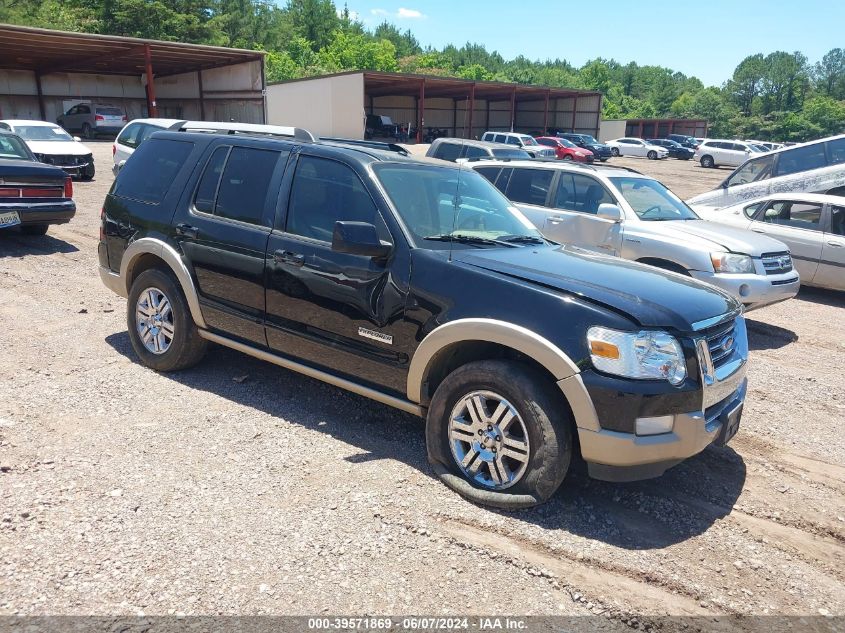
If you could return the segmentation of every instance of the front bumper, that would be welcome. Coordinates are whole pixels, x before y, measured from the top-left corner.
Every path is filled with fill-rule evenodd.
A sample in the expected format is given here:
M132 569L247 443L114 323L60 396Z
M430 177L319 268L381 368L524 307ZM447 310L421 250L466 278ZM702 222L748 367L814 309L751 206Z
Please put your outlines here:
M755 309L790 299L798 293L800 286L800 278L796 270L776 275L754 274L732 274L695 271L689 271L695 279L712 284L728 292L738 299L745 307L746 311Z
M69 222L75 216L76 208L74 201L69 200L65 202L33 203L0 203L0 213L11 211L17 211L21 221L21 225L36 224L60 224Z

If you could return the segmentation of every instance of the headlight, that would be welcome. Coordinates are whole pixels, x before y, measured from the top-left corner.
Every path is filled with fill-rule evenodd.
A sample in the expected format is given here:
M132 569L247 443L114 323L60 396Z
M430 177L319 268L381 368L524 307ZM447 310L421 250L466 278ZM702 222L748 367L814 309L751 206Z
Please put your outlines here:
M586 332L591 354L591 360L596 369L619 376L640 379L664 379L673 385L680 385L686 377L686 364L682 349L678 341L668 333L656 331L624 332L601 327L592 327Z
M712 264L716 273L754 273L755 269L753 260L750 256L739 254L720 252L715 252L710 254Z

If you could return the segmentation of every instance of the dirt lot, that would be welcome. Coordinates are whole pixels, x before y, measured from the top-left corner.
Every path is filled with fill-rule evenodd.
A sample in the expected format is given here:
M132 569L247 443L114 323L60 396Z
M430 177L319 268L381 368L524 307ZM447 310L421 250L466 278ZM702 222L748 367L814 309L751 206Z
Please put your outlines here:
M422 421L227 349L214 349L203 365L181 374L159 375L138 365L126 335L125 302L104 289L97 274L96 248L99 208L112 179L110 143L93 143L98 170L95 182L75 184L79 211L75 220L38 239L7 232L0 240L0 614L408 614L605 614L611 627L628 627L622 614L845 614L845 387L845 295L808 289L795 300L750 314L750 390L740 432L728 449L709 449L654 481L609 485L574 474L551 502L537 509L513 513L491 511L467 503L438 482L426 464ZM690 162L622 159L615 161L658 176L684 197L712 188L728 171L705 170Z

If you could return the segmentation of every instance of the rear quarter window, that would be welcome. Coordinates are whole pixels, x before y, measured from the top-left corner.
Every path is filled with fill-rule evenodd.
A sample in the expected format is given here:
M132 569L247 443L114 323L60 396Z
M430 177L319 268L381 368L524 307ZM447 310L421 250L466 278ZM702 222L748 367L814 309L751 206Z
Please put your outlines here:
M194 146L193 142L154 138L142 144L134 153L120 172L115 184L114 196L156 205L161 203L180 170L184 165Z

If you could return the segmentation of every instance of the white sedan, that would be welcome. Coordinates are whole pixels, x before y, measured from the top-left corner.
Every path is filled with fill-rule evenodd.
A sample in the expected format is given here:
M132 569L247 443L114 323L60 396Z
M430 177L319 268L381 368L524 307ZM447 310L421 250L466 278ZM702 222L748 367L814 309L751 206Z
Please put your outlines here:
M90 180L94 177L95 169L91 150L80 142L79 137L73 137L66 131L56 124L43 121L31 120L8 120L0 120L0 129L11 131L22 138L40 162L53 165L62 169L72 176L76 176L84 180Z
M665 158L668 156L668 150L662 146L653 145L642 139L627 137L605 142L611 148L611 152L614 157L623 156L631 156L646 157L653 160Z
M803 284L845 291L845 197L820 194L784 192L746 201L716 210L708 208L695 209L704 220L743 228L775 238L788 246Z

